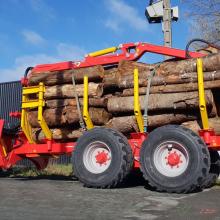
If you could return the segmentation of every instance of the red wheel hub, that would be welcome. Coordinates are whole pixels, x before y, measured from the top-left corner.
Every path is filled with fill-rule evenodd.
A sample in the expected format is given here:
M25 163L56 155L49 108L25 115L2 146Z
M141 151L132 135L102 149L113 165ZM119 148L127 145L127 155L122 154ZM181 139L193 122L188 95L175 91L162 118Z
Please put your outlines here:
M168 164L171 166L175 166L179 165L180 162L181 164L180 156L182 155L179 155L175 152L171 153L170 153L167 158Z
M100 165L105 164L107 164L105 163L109 160L108 157L108 153L107 153L103 151L102 152L98 152L98 153L95 157L96 159L96 163L99 163Z

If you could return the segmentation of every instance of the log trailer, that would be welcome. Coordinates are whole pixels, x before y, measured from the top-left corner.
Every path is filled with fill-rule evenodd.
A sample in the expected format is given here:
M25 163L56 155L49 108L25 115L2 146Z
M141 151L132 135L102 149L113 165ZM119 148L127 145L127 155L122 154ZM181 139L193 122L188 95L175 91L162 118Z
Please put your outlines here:
M74 174L85 186L97 188L108 188L115 187L120 184L131 171L135 169L140 169L149 185L159 191L173 192L178 193L185 193L204 188L209 185L215 180L219 173L218 165L219 159L217 150L220 150L220 136L216 135L214 130L209 127L204 92L202 62L200 58L205 55L197 52L187 52L183 50L154 45L146 43L128 43L88 54L83 61L73 61L50 64L37 65L33 68L26 69L25 77L21 80L22 86L22 95L21 112L10 112L10 117L15 117L20 119L20 125L18 129L8 130L4 130L4 118L0 120L0 169L5 170L10 168L22 159L27 158L33 162L38 169L44 169L47 165L50 157L56 157L65 154L72 154L72 159ZM39 72L64 70L88 67L98 65L108 66L117 64L122 60L130 60L135 61L141 58L146 52L169 56L175 59L187 59L188 57L197 58L198 86L200 109L203 129L199 131L199 135L186 128L176 125L168 125L157 128L148 134L140 108L139 98L138 69L134 69L134 112L140 132L130 134L130 138L127 138L118 131L102 127L94 127L89 115L88 108L88 77L84 77L84 99L82 115L86 126L86 130L82 136L75 142L64 143L53 140L51 132L43 117L43 109L45 105L44 95L46 87L41 83L37 86L28 86L28 71ZM38 109L38 121L46 138L42 143L37 143L33 140L31 132L31 127L28 120L27 115L29 109Z

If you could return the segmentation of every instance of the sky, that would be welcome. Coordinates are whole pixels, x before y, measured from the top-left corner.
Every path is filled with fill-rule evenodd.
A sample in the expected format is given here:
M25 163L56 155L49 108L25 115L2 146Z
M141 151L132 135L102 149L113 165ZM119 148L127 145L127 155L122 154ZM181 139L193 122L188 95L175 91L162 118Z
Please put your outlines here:
M38 64L49 63L73 60L80 60L87 53L109 47L116 46L122 43L133 42L146 42L154 44L163 45L163 35L161 29L161 24L148 24L145 15L145 9L149 1L143 0L46 0L0 0L0 82L4 82L18 80L22 77L26 68ZM189 22L184 15L186 8L182 5L181 0L172 0L172 6L179 6L180 14L179 22L173 22L173 47L184 49L187 42L190 38ZM149 54L143 58L144 62L152 63L158 59L155 55Z

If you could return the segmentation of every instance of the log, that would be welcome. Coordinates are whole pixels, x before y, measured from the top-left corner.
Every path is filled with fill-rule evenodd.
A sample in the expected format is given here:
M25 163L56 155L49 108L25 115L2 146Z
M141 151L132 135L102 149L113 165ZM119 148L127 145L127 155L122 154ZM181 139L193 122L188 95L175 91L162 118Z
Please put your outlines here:
M71 124L77 123L79 120L79 118L77 110L75 107L67 107L65 108L46 109L45 109L43 113L43 116L46 122L49 127L61 126ZM40 127L38 123L37 118L38 112L36 111L30 111L28 114L28 119L30 123L31 127L35 128L36 127Z
M186 73L172 74L165 76L161 76L155 75L152 80L151 85L154 86L164 85L171 84L179 84L196 82L198 81L197 74L196 72L192 72L190 73ZM119 75L119 73L118 72L117 79L117 87L120 88L124 89L129 88L133 88L134 86L134 84L133 75ZM218 70L219 71L208 72L204 72L204 81L209 81L220 80L220 71ZM147 75L144 77L140 76L139 79L139 86L142 87L146 87L147 85ZM105 84L104 82L104 86L105 88Z
M73 85L65 84L66 85L61 85L46 87L46 91L44 96L46 100L47 99L64 98L74 98L74 89ZM103 93L103 88L102 84L97 84L92 82L88 84L89 89L88 92L90 97L101 97ZM76 91L79 97L81 97L83 96L84 86L83 84L80 84L76 85Z
M173 61L163 62L156 71L158 75L164 75L187 73L192 72L196 72L197 68L197 58L193 58L195 59L190 59L178 61ZM211 54L207 56L201 58L203 62L203 71L206 72L215 71L220 69L220 53L216 53L218 54Z
M125 134L128 133L134 132L138 132L138 128L135 117L133 116L124 116L120 117L115 117L110 120L105 126L105 127L114 129L120 132Z
M87 75L89 79L89 81L97 81L102 80L102 79L104 75L104 69L101 65L97 66L75 69L61 71L43 72L31 72L28 76L28 81L29 85L36 85L40 83L40 82L44 82L45 85L52 85L61 84L72 83L72 75L74 75L76 83L81 83L83 82L83 78L86 74Z
M84 132L80 129L75 130L63 128L62 129L58 128L54 128L56 129L49 129L51 130L53 139L56 140L63 141L71 139L71 140L75 140L80 137L83 133ZM41 129L33 129L32 132L33 139L37 142L40 142L45 139L45 136Z
M194 121L190 121L182 123L181 126L183 126L193 131L198 134L198 132L201 128L196 120L192 120Z
M196 91L198 91L198 83L188 82L190 83L180 84L175 84L156 86L151 86L150 91L150 93L171 93ZM216 80L212 81L205 81L204 83L204 87L205 89L209 89L220 88L220 80ZM122 95L125 96L132 96L134 93L133 87L129 89L124 89ZM141 95L145 95L146 93L146 87L140 87L139 90L139 94Z
M79 122L79 117L78 112L76 108L71 106L67 106L69 107L50 109L45 109L43 113L43 116L46 122L49 127L55 127L71 125ZM89 112L91 117L91 119L95 125L102 125L108 122L112 116L111 115L110 113L106 112L106 110L102 108L91 108L93 107L89 108ZM28 117L30 124L33 128L38 127L40 127L37 120L37 111L32 111L28 113Z
M133 75L134 69L137 68L138 68L139 74L141 76L146 76L146 73L149 74L151 70L155 67L155 64L147 64L139 62L131 61L129 61L123 60L119 62L118 70L120 73L120 75Z
M156 71L156 75L159 76L165 76L175 74L180 74L185 73L196 72L197 70L197 58L193 58L195 59L189 59L177 61L166 61L162 63L157 67ZM130 61L121 61L119 64L119 71L124 75L133 75L133 71L135 67L139 69L139 74L142 75L145 71L145 78L147 73L148 76L151 69L152 70L158 64L149 64L141 63ZM207 56L201 58L203 61L203 70L204 72L208 72L215 71L220 69L220 53L215 53L217 54L211 54Z
M49 108L56 108L68 106L75 106L76 108L76 102L75 98L70 98L68 99L56 99L46 100L46 107ZM104 97L100 98L89 98L89 106L92 107L107 107L108 97ZM81 97L79 100L80 105L83 106L83 100Z
M112 119L112 115L109 113L103 108L95 108L91 107L90 109L89 107L89 112L91 119L95 125L103 125L107 123L110 119L111 117Z
M199 105L199 101L198 92L183 92L182 93L178 93L156 94L151 94L149 95L149 99L148 110L160 110L183 109L187 110L188 109L197 109ZM108 99L108 102L107 107L108 111L112 113L129 112L133 112L134 110L134 98L133 96L130 96L126 97L113 97ZM210 90L206 90L206 102L207 106L213 107L212 106L214 102L212 93ZM141 109L144 110L144 102L145 96L140 96L140 101Z
M193 120L195 121L189 121L181 124L181 125L186 127L190 129L196 133L198 134L198 129L199 131L202 127L201 125L201 121ZM209 127L214 129L217 135L220 135L220 118L218 117L214 118L210 118L209 121Z
M168 124L178 124L191 120L198 118L194 115L178 114L162 114L160 115L149 115L148 118L148 126L152 128L153 127L157 127ZM106 127L110 128L115 129L125 134L133 132L138 132L138 127L135 116L123 116L119 117L115 117L110 120L106 125Z

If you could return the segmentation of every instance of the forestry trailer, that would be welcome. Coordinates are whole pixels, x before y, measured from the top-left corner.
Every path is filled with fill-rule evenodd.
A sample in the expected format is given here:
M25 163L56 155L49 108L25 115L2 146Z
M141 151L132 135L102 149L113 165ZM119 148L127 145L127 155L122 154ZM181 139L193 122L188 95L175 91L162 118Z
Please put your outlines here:
M50 157L55 157L66 154L72 154L72 159L74 174L85 186L97 188L109 188L118 186L132 170L140 169L149 185L159 191L173 192L178 193L185 193L204 188L213 183L219 173L218 166L219 157L217 151L220 150L220 136L216 135L214 130L209 127L204 91L203 78L203 65L201 59L204 55L200 53L154 45L146 43L128 43L88 54L83 61L73 61L50 64L37 65L33 68L28 68L25 73L25 77L21 80L22 88L22 95L21 112L5 112L12 117L19 118L20 122L19 127L11 129L5 129L5 119L0 119L0 169L5 170L9 169L19 161L26 158L32 161L38 169L42 169L46 167ZM130 133L130 138L126 138L123 134L115 130L102 127L94 127L89 114L88 107L88 79L86 75L84 79L83 111L78 113L82 115L86 130L76 142L61 142L53 140L51 132L43 116L43 112L45 104L44 96L46 88L42 82L37 86L29 86L28 81L28 75L30 72L43 72L67 70L89 67L97 65L107 66L116 65L122 60L136 61L142 57L146 53L154 53L169 56L177 60L192 58L197 58L198 87L199 97L199 103L203 129L199 131L199 135L188 129L178 125L168 125L156 128L150 133L147 132L146 118L143 117L140 109L139 96L138 68L134 70L134 112L140 133ZM39 144L32 138L31 127L27 116L30 109L37 109L37 120L46 138ZM146 94L147 99L149 95L150 79L148 79L148 90ZM14 91L10 89L10 91L5 91L13 96ZM5 95L1 93L1 99ZM4 111L4 105L0 111Z

